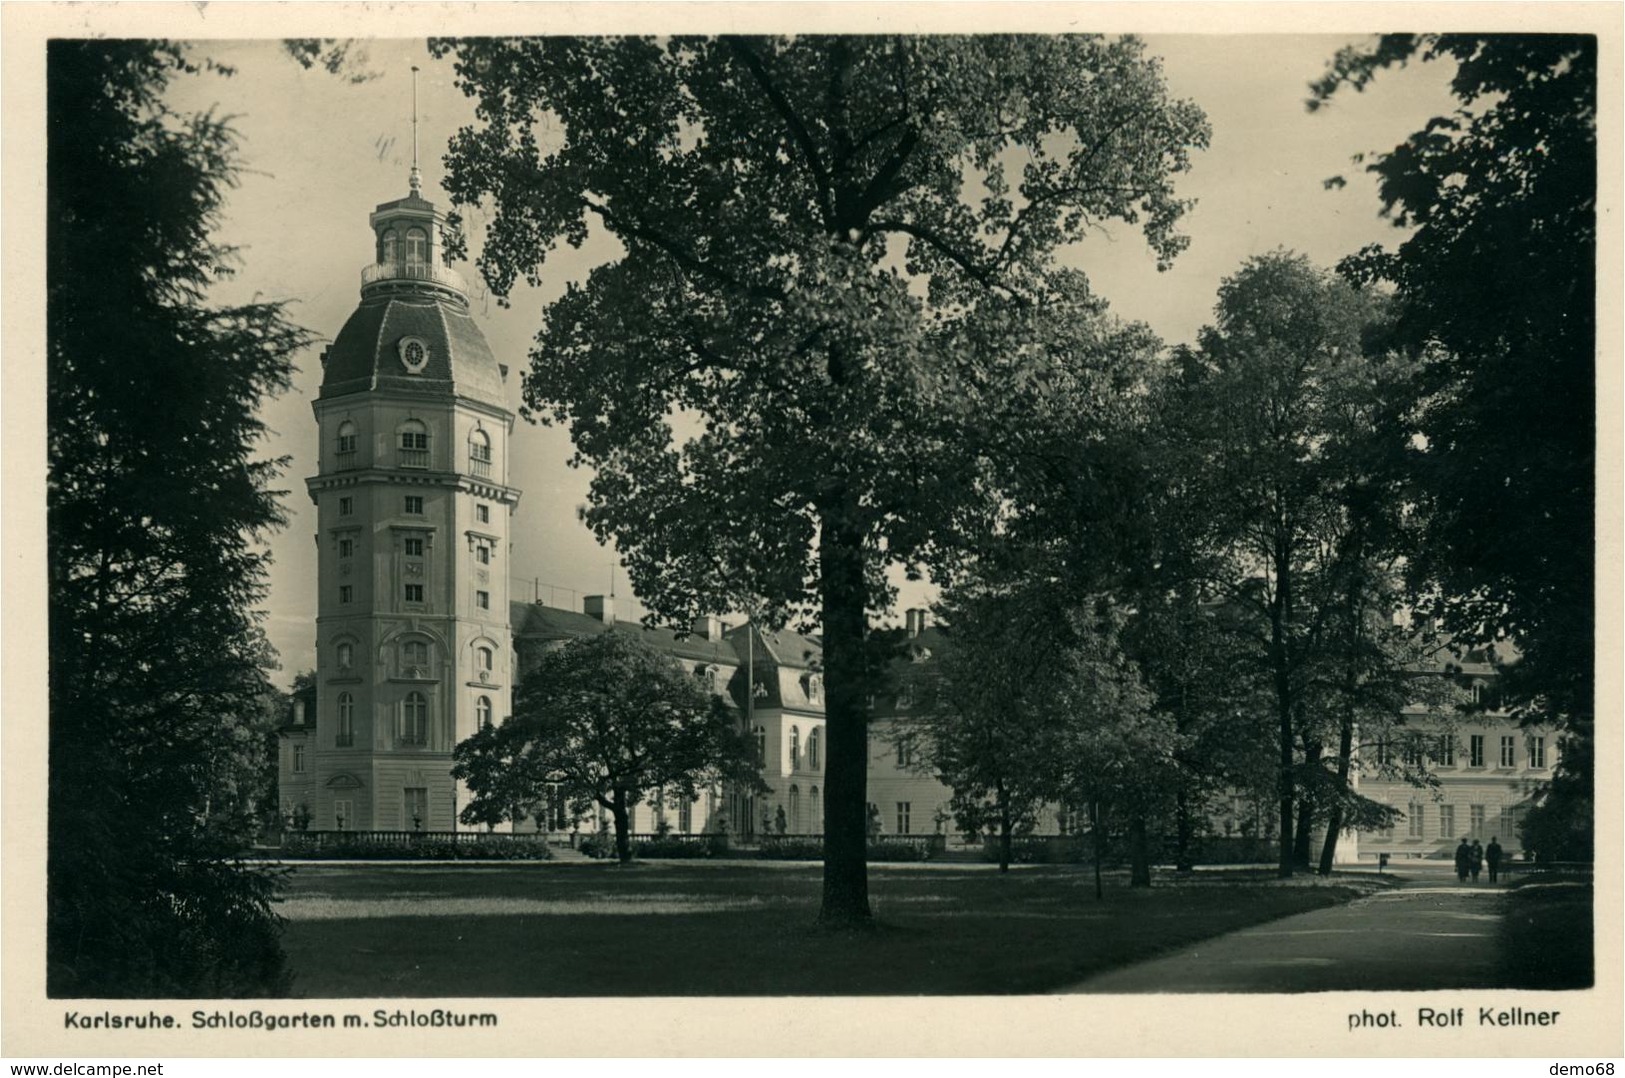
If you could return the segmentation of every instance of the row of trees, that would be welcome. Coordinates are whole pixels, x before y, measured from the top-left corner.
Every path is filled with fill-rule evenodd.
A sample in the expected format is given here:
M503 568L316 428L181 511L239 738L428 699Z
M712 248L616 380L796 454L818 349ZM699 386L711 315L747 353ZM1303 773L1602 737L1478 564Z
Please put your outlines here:
M1239 693L1271 713L1284 873L1306 856L1309 824L1368 812L1347 790L1352 733L1401 701L1404 643L1383 628L1389 578L1401 563L1461 642L1522 641L1528 713L1583 729L1589 663L1562 657L1590 631L1589 529L1541 550L1538 580L1491 555L1539 537L1517 509L1499 516L1494 543L1469 535L1478 506L1459 500L1449 472L1490 473L1537 499L1549 532L1590 520L1589 291L1584 273L1544 273L1590 265L1594 224L1594 48L1581 38L1393 38L1339 55L1315 102L1414 54L1457 58L1462 108L1375 163L1398 222L1422 225L1400 251L1349 263L1354 281L1394 284L1391 306L1284 255L1256 260L1225 285L1215 325L1165 365L1145 330L1112 323L1082 277L1059 266L1055 252L1111 219L1138 225L1164 263L1184 247L1173 181L1209 136L1200 108L1168 97L1159 70L1133 38L976 37L437 40L481 114L450 146L448 190L493 215L478 264L497 295L540 276L554 247L606 230L625 250L550 306L524 387L530 414L570 425L579 461L596 469L586 521L625 556L634 584L657 616L679 622L709 609L752 608L816 624L824 637L829 741L823 922L865 921L863 703L889 660L869 629L892 565L961 584L962 613L1040 583L1069 595L1080 669L1131 656L1194 775L1224 776L1201 759L1202 735ZM1509 399L1528 410L1546 344L1561 344L1573 392L1531 428L1540 456L1504 477L1486 443ZM1563 282L1541 311L1564 325L1510 324L1527 302L1498 292L1491 308L1469 283L1516 276ZM1204 610L1217 601L1236 622L1223 635L1250 644L1238 655L1187 646L1214 630ZM1110 608L1137 613L1121 642L1087 646ZM1500 328L1486 339L1467 335L1481 312ZM1500 486L1479 484L1477 497L1500 504ZM1562 646L1525 642L1551 628Z

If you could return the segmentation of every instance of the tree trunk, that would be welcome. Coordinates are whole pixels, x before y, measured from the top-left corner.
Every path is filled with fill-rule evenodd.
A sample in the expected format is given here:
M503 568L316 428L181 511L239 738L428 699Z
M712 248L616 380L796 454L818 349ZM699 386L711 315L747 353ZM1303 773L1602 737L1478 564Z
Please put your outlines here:
M1271 633L1270 653L1279 727L1278 791L1280 824L1278 874L1283 879L1293 875L1294 826L1294 799L1295 787L1293 778L1294 732L1291 685L1287 635L1291 606L1289 552L1279 540L1275 550L1276 592L1270 607Z
M1309 870L1312 845L1312 828L1316 804L1306 792L1298 800L1296 829L1293 850L1293 860L1295 867ZM1318 766L1322 753L1322 747L1317 744L1310 744L1305 747L1305 768Z
M1129 830L1131 861L1131 888L1151 887L1151 880L1148 836L1145 815L1141 812L1135 812L1130 819Z
M836 926L865 924L870 921L866 864L867 680L863 650L866 625L863 536L854 522L858 510L843 491L833 495L821 511L822 524L819 550L826 703L827 766L824 796L825 821L823 890L819 922Z
M630 822L626 791L616 790L610 806L616 831L616 847L618 860L622 864L629 864L632 859L630 844Z
M1091 829L1093 838L1094 852L1094 878L1097 901L1103 899L1102 872L1102 863L1105 851L1105 845L1098 800L1090 804Z
M1008 805L1002 790L1000 790L1000 824L999 869L1001 873L1007 873L1012 859L1012 825Z
M1185 783L1181 782L1176 793L1176 872L1187 873L1194 870L1194 854L1195 828L1189 802L1189 792Z
M1340 791L1347 791L1351 770L1354 726L1352 705L1346 703L1340 724L1337 763L1338 786ZM1336 847L1342 824L1342 804L1334 804L1328 813L1327 832L1323 843L1318 870L1320 875L1329 875L1332 871ZM1354 687L1352 672L1345 685L1346 698L1351 699Z

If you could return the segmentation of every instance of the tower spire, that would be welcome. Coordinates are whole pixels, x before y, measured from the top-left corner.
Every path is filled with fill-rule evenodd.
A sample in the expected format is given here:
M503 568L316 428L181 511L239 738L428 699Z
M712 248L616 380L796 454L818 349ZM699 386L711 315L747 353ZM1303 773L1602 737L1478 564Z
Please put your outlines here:
M412 65L412 104L413 158L410 176L410 189L413 196L419 196L421 185L421 175L418 164L418 125L417 102L417 76L419 69L417 65Z

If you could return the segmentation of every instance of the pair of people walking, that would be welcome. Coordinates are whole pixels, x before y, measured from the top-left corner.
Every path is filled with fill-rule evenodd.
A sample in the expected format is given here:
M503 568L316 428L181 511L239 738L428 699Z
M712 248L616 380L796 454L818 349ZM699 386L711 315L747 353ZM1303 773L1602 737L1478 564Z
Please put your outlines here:
M1479 880L1480 874L1487 862L1489 869L1489 882L1498 883L1499 869L1504 849L1498 844L1498 837L1492 836L1489 848L1484 847L1475 839L1470 843L1464 836L1455 851L1454 860L1458 881L1465 883L1469 874L1476 884Z

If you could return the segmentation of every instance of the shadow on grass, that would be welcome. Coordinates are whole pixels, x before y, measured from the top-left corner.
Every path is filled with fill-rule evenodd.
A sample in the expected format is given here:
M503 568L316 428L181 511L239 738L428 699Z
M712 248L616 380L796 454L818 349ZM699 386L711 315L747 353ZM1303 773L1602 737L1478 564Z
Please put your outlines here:
M1506 908L1500 931L1501 970L1504 984L1509 988L1536 989L1563 989L1590 988L1594 983L1593 887L1589 880L1550 880L1532 879L1511 889L1506 895Z
M712 865L701 868L645 866L636 871L376 866L303 866L290 882L285 943L297 975L295 991L307 997L699 996L1043 993L1090 975L1225 932L1348 900L1364 888L1332 880L1316 886L1280 886L1271 881L1166 885L1131 891L1122 878L1113 879L1103 902L1094 899L1092 874L1072 867L1037 867L1006 875L978 869L923 872L871 869L871 902L878 921L869 929L818 926L819 870Z

